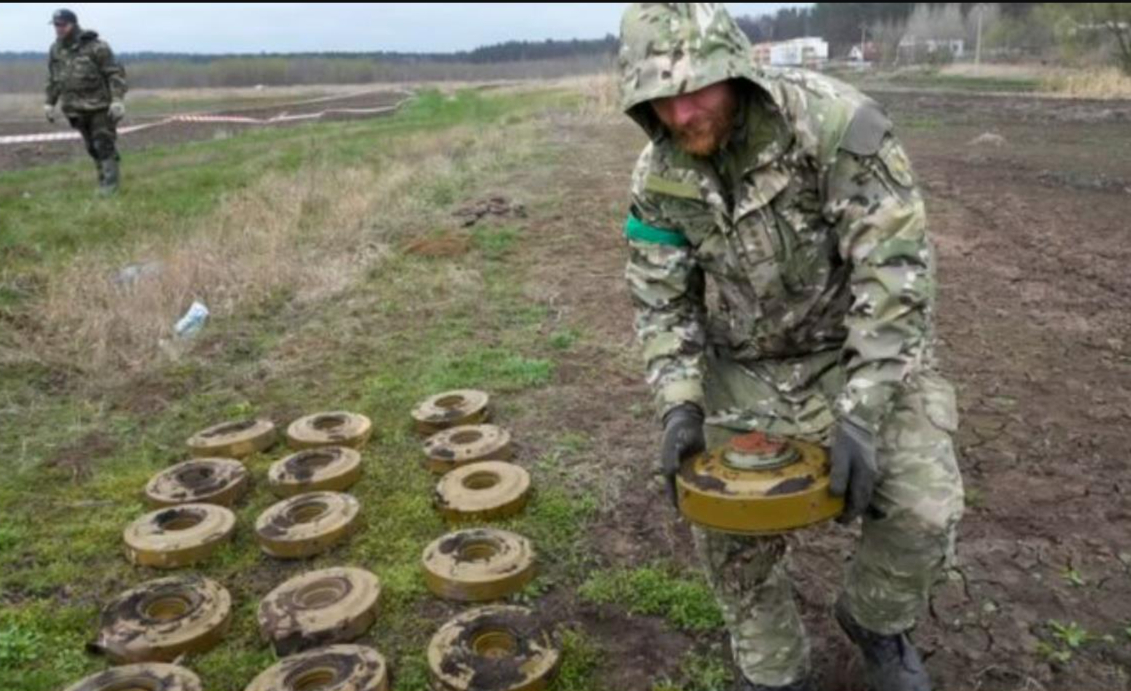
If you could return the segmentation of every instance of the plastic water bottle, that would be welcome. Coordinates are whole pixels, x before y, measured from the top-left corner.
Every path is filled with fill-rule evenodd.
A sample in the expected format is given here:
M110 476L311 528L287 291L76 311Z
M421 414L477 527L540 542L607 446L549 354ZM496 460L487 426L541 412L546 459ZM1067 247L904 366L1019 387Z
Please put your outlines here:
M203 327L210 314L206 306L202 303L198 301L194 301L190 308L174 327L175 334L181 338L188 338L193 336L199 332Z

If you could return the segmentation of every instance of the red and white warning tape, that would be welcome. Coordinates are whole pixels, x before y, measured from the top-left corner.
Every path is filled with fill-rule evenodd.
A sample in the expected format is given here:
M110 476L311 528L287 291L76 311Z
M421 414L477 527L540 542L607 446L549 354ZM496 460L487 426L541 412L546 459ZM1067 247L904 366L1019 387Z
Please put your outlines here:
M394 105L374 108L345 108L329 109L313 113L289 115L285 113L264 119L241 116L207 115L177 115L153 122L127 126L118 129L118 134L123 135L173 123L225 123L251 125L267 125L319 119L327 115L341 114L352 115L375 115L397 110L404 101L403 100ZM0 145L10 145L75 140L80 138L80 133L73 131L56 132L0 136Z

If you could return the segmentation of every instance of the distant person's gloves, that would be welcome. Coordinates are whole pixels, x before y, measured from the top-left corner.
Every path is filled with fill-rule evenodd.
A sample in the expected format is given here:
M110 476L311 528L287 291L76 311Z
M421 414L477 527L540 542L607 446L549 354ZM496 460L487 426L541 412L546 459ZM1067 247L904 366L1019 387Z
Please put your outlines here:
M871 502L877 479L876 442L874 435L848 419L842 419L838 424L834 433L830 453L831 457L830 494L837 497L845 497L845 510L837 520L843 524L850 523L865 512Z
M120 101L113 101L109 107L109 117L116 123L122 120L125 114L125 105Z
M50 104L45 104L43 107L44 114L46 119L48 123L54 124L56 120L55 109L54 105Z
M705 450L705 439L703 427L704 417L702 409L694 403L683 403L669 410L663 418L664 432L661 447L661 473L666 481L672 505L678 508L676 485L675 478L683 461Z

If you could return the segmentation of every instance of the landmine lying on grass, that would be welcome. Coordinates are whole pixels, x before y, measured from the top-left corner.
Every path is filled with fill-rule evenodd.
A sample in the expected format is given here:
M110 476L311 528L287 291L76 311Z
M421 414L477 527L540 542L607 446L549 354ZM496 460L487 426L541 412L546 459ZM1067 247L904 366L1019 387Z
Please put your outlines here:
M306 573L295 577L278 586L261 601L258 612L258 622L262 637L273 645L277 655L282 656L328 644L349 642L363 635L374 623L377 616L381 586L378 577L366 570L355 568L331 568Z
M528 609L514 606L488 606L471 610L456 617L441 627L431 640L427 653L428 663L437 689L444 691L540 691L546 687L557 668L560 657L549 632Z
M388 672L385 660L375 649L352 645L335 645L290 656L264 671L247 686L245 691L388 691Z
M197 457L214 457L240 459L264 451L272 446L277 439L277 431L274 424L268 420L245 420L245 421L222 423L201 431L189 438L187 444L192 454Z
M460 601L483 601L499 599L520 591L534 577L535 557L530 541L512 532L490 528L475 528L451 533L438 539L426 547L421 559L426 584L430 591L442 598Z
M104 655L117 664L140 662L169 662L186 653L202 653L216 646L227 631L231 617L231 599L227 590L215 581L197 576L179 576L146 582L120 595L102 610L98 638L86 646L90 652Z
M360 506L358 500L348 494L333 492L314 492L295 496L277 503L270 507L259 516L256 525L256 536L262 550L270 556L288 559L309 557L327 550L347 538L360 527Z
M523 510L529 499L531 488L530 474L522 467L508 462L496 461L481 461L462 466L447 473L438 481L434 495L434 503L439 513L448 521L496 520L514 515Z
M168 569L184 567L204 561L234 535L236 521L235 514L228 508L211 504L183 504L156 510L144 515L127 526L123 534L127 555L131 562L137 565Z
M437 394L420 403L411 413L418 434L429 436L452 427L483 424L490 419L490 396L483 391L467 389L461 389Z
M443 474L453 469L473 462L485 460L509 460L513 454L510 435L505 429L494 425L484 424L449 428L430 437L424 442L425 468L436 474Z
M164 663L139 663L112 668L92 675L68 687L66 691L204 691L199 677L191 671L182 667Z
M369 418L358 414L341 411L315 413L295 420L287 429L286 436L290 447L297 450L333 446L341 446L359 448L367 442L372 432L372 424Z
M198 458L172 466L154 476L147 484L145 491L146 501L153 507L166 507L189 503L206 503L229 507L245 494L250 484L250 474L244 465L237 460L221 458Z
M320 491L345 491L359 480L362 472L361 455L357 450L346 447L321 447L304 450L288 456L273 464L268 471L268 483L273 493L284 498L304 493Z

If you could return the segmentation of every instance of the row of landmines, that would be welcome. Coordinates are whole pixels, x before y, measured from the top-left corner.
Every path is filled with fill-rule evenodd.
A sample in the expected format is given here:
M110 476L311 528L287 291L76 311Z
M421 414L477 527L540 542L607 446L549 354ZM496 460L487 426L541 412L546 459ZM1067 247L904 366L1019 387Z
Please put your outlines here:
M260 631L282 660L255 678L246 691L386 691L389 681L385 659L373 648L349 644L375 624L381 587L376 574L350 567L311 571L284 582L263 599L257 612ZM219 424L187 440L194 459L159 472L146 486L146 499L156 509L128 525L123 535L131 562L155 568L181 568L202 562L234 535L236 519L230 508L249 488L249 472L239 459L268 450L276 441L276 427L267 420ZM102 610L98 638L88 647L119 665L74 684L67 691L107 691L129 687L157 691L201 691L198 676L175 663L185 654L205 652L218 644L228 629L232 608L230 593L215 581L192 574L149 581L120 595ZM294 453L270 466L267 486L283 499L259 515L254 532L262 551L275 558L298 559L323 553L359 529L359 502L345 491L361 477L361 449L373 429L366 417L340 411L303 417L287 427L286 438ZM530 491L530 474L513 463L510 436L504 429L487 423L490 408L487 393L462 389L429 398L412 411L417 431L424 436L425 468L441 476L435 491L435 508L450 521L499 519L523 511ZM524 691L543 688L560 659L550 634L525 607L489 605L468 610L440 628L429 645L427 659L438 690ZM534 575L534 554L528 539L507 531L482 527L452 532L426 547L422 561L425 583L433 593L448 600L470 602L496 601L522 589Z

